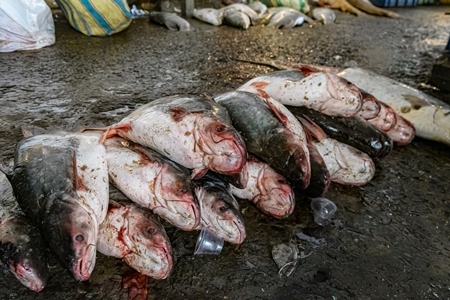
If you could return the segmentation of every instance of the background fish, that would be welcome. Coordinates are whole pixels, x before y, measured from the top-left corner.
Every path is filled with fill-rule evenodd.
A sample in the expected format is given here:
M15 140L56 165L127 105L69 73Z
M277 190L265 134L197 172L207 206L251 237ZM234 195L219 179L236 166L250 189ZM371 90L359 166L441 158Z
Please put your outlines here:
M334 23L336 19L336 16L332 9L321 7L317 7L312 10L312 14L315 20L322 21L324 25L326 25Z
M188 21L187 21L181 17L174 13L165 12L151 11L149 14L149 19L152 21L161 25L165 25L169 30L178 31L190 31L192 30L191 26Z

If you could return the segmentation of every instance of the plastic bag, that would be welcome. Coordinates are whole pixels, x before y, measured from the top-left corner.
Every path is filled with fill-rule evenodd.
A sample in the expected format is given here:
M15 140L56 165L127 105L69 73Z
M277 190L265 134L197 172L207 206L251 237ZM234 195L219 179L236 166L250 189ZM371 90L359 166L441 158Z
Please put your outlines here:
M44 0L0 0L0 52L9 52L19 50L27 50L38 49L55 43L54 23L50 9Z
M131 22L132 16L126 0L56 0L70 24L77 30L86 35L91 36L107 36L121 31L127 28Z

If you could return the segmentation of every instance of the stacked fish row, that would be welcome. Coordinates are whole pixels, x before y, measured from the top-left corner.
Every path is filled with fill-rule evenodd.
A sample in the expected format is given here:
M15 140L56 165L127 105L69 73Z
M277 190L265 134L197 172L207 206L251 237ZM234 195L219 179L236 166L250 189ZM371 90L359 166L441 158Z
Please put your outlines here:
M216 96L214 101L203 96L172 96L159 99L142 106L116 124L101 131L87 131L83 133L60 132L49 134L35 134L25 131L26 138L17 144L13 168L3 166L22 211L17 206L11 192L2 193L2 205L7 213L0 216L0 240L1 258L20 281L34 291L39 291L45 286L48 276L42 243L25 244L7 232L23 232L32 240L37 240L36 226L50 250L76 280L87 280L94 269L97 249L104 254L121 258L140 273L159 279L167 278L174 262L170 242L163 228L148 209L182 230L208 229L224 240L238 244L243 242L246 236L244 221L234 196L251 200L264 213L278 218L287 217L293 212L295 204L294 187L311 196L324 195L332 181L344 184L359 185L367 183L374 175L374 164L370 157L386 156L392 148L391 138L357 114L371 120L383 112L374 108L378 102L368 94L364 96L356 86L333 74L302 66L297 70L277 72L250 80L236 91ZM314 111L342 120L365 124L345 140L351 140L360 150L326 136L321 126L314 123ZM109 200L109 181L137 205ZM414 136L414 127L408 127L410 139ZM304 106L305 111L294 111Z

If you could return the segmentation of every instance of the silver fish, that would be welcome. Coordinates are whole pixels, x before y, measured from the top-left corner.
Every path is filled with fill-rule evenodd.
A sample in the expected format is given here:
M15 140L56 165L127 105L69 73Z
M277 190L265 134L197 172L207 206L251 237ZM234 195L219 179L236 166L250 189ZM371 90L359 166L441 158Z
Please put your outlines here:
M250 24L250 18L244 13L240 11L236 10L229 9L224 11L224 16L223 23L230 26L237 28L246 30L249 28Z
M304 20L305 20L303 14L299 12L294 10L290 11L286 11L282 10L284 11L275 12L270 19L268 26L271 26L277 28L277 29L282 28L293 28L302 24L303 24Z
M332 9L328 9L330 8L317 7L312 10L312 14L315 20L322 21L324 25L332 24L336 20L336 16Z
M210 24L216 26L220 26L222 23L224 15L224 11L219 9L208 8L205 8L201 9L194 9L193 12L193 17L194 17L202 21Z

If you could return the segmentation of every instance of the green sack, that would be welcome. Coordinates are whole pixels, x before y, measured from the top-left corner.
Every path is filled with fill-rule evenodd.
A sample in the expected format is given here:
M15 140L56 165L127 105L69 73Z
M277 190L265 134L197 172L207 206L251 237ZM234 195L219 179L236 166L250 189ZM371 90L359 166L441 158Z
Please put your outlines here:
M88 36L107 36L121 31L127 28L131 22L132 16L126 0L56 0L70 24L77 30Z
M308 4L307 0L262 0L260 1L268 7L289 7L304 13L308 13L310 10L309 4Z

